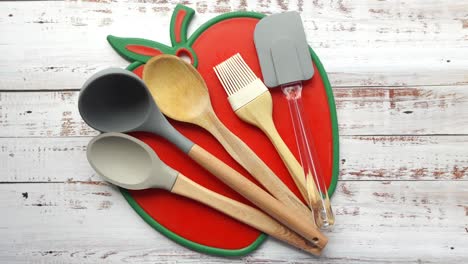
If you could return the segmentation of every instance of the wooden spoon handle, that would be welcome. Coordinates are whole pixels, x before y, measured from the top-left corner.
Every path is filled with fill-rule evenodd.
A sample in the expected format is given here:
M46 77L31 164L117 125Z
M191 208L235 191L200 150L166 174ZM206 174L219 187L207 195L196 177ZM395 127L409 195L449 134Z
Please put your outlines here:
M213 112L207 112L200 125L210 132L223 146L230 155L241 165L275 197L287 206L302 212L305 221L310 220L310 224L314 224L313 215L309 209L275 174L246 144L223 125Z
M171 191L173 193L181 195L200 202L223 213L232 217L263 232L289 244L315 255L320 255L321 250L306 240L279 223L264 213L259 210L219 194L203 187L179 173L176 181Z
M326 245L328 240L315 226L309 219L304 219L304 215L296 210L282 203L252 182L205 150L199 146L195 144L189 152L188 155L199 164L209 171L227 185L250 201L268 214L294 231L306 239L315 243L317 247L322 248Z

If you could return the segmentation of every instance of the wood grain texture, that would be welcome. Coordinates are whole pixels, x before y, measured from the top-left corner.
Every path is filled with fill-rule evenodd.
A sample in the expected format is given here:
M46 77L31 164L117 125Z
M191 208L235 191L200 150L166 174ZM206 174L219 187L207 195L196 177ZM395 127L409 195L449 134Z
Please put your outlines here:
M351 0L332 1L324 0L307 1L297 0L266 0L254 1L248 0L204 1L183 1L197 11L190 32L209 19L221 13L237 10L252 10L265 13L272 13L295 9L301 12L309 42L324 63L333 86L371 86L444 85L467 84L468 53L462 49L468 42L467 3L463 1L418 0L407 2ZM76 89L94 72L109 66L125 67L127 63L116 54L106 42L105 37L109 34L126 37L137 37L153 39L166 44L170 43L168 31L170 15L177 1L139 1L104 1L68 1L0 2L0 26L2 33L0 52L5 55L0 63L0 89Z
M321 250L312 244L263 212L257 209L221 195L202 187L183 175L179 174L171 192L177 194L187 197L202 203L246 224L264 233L314 255L320 255Z
M82 120L78 110L78 92L0 92L0 137L56 137L79 136L93 136L99 133L91 128Z
M257 127L264 132L274 146L299 190L305 201L310 204L317 202L318 197L317 186L313 184L310 189L307 189L303 169L300 164L279 134L272 118L273 103L270 91L266 91L251 101L241 107L235 111L236 114L241 120Z
M275 262L290 263L462 263L467 257L466 194L468 190L468 182L416 182L398 181L389 183L371 182L348 182L339 184L336 195L333 199L337 221L335 228L329 235L331 242L320 258L315 258L270 239L251 255L241 258L223 258L205 255L186 249L163 237L151 228L133 212L116 189L107 185L47 183L43 184L0 184L0 208L3 213L0 223L0 263L13 263L31 261L49 263L53 262L72 263L157 263L270 263ZM351 194L342 190L352 190ZM376 207L376 201L381 205Z
M341 136L340 141L340 180L375 180L390 181L394 180L427 181L468 180L468 150L466 146L468 136L393 136ZM86 147L91 137L66 137L62 138L0 138L0 182L62 182L101 181L100 177L96 175L86 160Z
M404 87L400 88L390 87L354 87L333 89L338 113L339 135L387 135L396 134L400 135L409 134L413 135L442 134L468 134L468 85L460 86L420 87ZM97 135L96 131L90 128L82 121L77 108L78 92L70 91L52 91L50 92L0 92L0 137L53 137Z
M423 180L468 180L468 151L466 147L468 140L468 136L355 136L342 138L340 145L341 151L340 156L341 160L340 165L341 179L350 180L412 180L416 181Z
M210 111L203 116L201 121L197 123L210 132L223 146L230 155L235 160L243 167L271 194L289 208L293 208L298 211L302 211L305 216L311 216L310 210L281 180L268 166L265 162L256 155L250 147L223 125L213 111Z
M302 164L308 164L303 160L309 158L311 163L309 169L303 169L301 165L297 160L283 140L276 129L272 116L273 103L270 92L266 91L241 107L234 112L240 119L261 129L270 140L281 158L289 173L302 195L304 199L313 212L315 223L319 228L324 228L325 222L330 228L334 223L334 216L331 207L327 187L324 180L326 176L323 171L316 170L316 157L311 153L301 156ZM309 134L306 129L305 133L295 131L297 139ZM302 129L295 124L294 130ZM297 113L300 117L302 114L300 109ZM293 106L290 102L290 112ZM256 87L249 84L253 87L246 87L252 89Z
M322 250L328 242L327 237L318 230L310 213L306 206L302 204L302 207L298 205L296 206L293 200L285 202L279 199L275 199L274 195L269 193L245 178L236 171L232 169L227 165L202 148L195 144L191 149L188 155L199 164L232 189L236 191L263 211L295 232L314 244Z
M63 138L25 138L21 139L13 138L0 138L0 181L5 183L12 182L73 182L84 181L88 182L92 181L101 182L103 181L94 171L88 163L86 156L86 149L91 137L85 137L77 138L65 137Z

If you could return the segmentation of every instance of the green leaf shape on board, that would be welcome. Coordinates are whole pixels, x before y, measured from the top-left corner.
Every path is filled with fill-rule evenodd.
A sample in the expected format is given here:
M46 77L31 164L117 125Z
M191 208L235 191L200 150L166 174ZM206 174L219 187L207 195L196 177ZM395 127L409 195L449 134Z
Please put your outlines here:
M120 55L131 62L137 61L145 63L155 55L148 51L153 50L153 53L157 51L164 54L174 54L176 50L161 43L150 40L137 38L123 38L110 35L106 37L110 44L116 51ZM141 47L140 52L138 47Z
M186 46L187 39L187 35L188 27L195 13L193 9L187 6L181 4L177 4L174 10L171 18L170 27L170 35L171 43L173 47L182 47Z

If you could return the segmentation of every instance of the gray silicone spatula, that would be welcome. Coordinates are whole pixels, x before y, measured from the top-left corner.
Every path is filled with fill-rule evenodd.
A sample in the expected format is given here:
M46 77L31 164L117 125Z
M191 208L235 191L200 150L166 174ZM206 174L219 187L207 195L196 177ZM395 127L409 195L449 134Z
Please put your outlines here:
M300 15L296 12L286 12L265 17L257 24L254 33L254 39L265 85L272 88L280 86L288 102L300 158L304 172L310 204L314 211L314 216L317 226L324 228L334 224L334 216L330 204L327 188L315 154L314 148L302 103L302 81L311 79L314 73L312 61Z
M99 131L106 132L121 132L144 131L156 134L166 139L227 185L279 221L308 240L316 244L320 248L324 248L328 239L313 226L302 221L304 214L287 207L261 188L205 150L181 134L169 123L153 100L148 89L141 79L133 73L119 68L112 68L97 73L88 79L80 92L78 104L80 114L87 124Z
M259 210L214 192L194 182L179 172L166 165L149 146L142 141L126 134L118 133L105 133L96 137L88 143L87 154L88 161L96 172L108 182L126 189L137 190L152 188L164 189L176 194L195 200L223 213L289 244L318 256L321 250Z

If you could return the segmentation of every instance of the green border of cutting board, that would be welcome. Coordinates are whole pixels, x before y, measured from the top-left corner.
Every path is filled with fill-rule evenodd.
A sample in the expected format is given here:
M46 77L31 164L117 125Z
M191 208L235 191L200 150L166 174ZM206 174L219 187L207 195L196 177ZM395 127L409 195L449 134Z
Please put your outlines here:
M118 38L113 36L108 36L108 39L113 48L123 56L133 61L127 68L132 71L146 62L153 52L152 56L157 55L157 52L175 54L182 47L191 51L190 47L201 34L207 29L213 25L221 21L232 18L241 18L243 17L261 19L266 15L254 12L233 12L220 15L211 19L202 25L187 40L186 35L189 22L194 13L194 9L178 4L173 13L170 29L172 48L159 43L144 39L130 39L134 43L140 44L156 48L145 50L149 53L145 56L132 54L126 48L125 43L127 39ZM127 190L120 189L123 196L134 210L152 227L167 237L180 244L196 251L213 255L228 256L242 256L247 254L258 248L267 237L265 234L260 235L252 244L244 248L235 250L222 249L199 244L184 238L176 234L163 226L156 221L140 207ZM311 57L319 72L322 77L328 100L332 127L333 149L333 157L332 180L328 190L330 196L332 196L336 188L338 178L339 166L339 139L336 109L333 93L328 77L323 66L315 52L309 47ZM174 28L177 15L180 10L184 11L186 15L181 23L181 40L176 41ZM196 56L194 56L194 66L196 67L198 63Z

